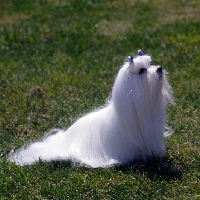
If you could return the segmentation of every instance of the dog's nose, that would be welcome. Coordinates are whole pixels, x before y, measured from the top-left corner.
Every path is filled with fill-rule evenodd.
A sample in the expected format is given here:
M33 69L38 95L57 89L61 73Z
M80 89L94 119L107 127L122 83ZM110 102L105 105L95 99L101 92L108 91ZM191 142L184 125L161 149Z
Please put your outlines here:
M162 67L158 66L160 67L156 70L157 74L162 75Z

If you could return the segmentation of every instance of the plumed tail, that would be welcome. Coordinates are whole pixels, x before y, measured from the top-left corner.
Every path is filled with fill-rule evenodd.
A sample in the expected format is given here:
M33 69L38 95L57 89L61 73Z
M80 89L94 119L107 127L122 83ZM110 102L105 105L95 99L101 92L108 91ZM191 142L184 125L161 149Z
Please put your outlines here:
M9 155L9 161L14 162L19 165L23 166L24 165L29 165L33 164L41 159L46 161L63 159L63 157L67 157L68 156L64 153L66 152L61 153L60 148L62 148L63 143L64 139L65 136L64 131L57 129L53 129L47 133L41 141L29 144L30 145L25 145L16 151L12 150Z

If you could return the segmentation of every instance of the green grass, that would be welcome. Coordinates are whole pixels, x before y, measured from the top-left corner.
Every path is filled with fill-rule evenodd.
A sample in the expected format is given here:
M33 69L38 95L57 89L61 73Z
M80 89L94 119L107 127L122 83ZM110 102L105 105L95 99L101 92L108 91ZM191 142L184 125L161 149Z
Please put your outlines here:
M121 1L115 0L110 1L80 0L75 1L69 0L17 0L0 0L0 133L0 199L200 199L200 193L200 78L200 34L200 23L199 16L200 4L198 0L187 1L183 0L164 0L160 1L152 0L147 1L125 0ZM173 135L166 140L167 150L166 157L158 159L154 157L147 162L137 162L127 166L118 166L108 169L89 169L84 167L72 166L67 162L38 163L32 166L20 167L6 161L7 156L11 149L15 149L31 140L38 139L53 127L62 128L67 127L82 114L102 105L109 94L118 69L127 55L136 53L138 49L143 49L152 55L153 63L162 65L169 73L169 79L174 91L176 105L168 109L168 123L174 131Z

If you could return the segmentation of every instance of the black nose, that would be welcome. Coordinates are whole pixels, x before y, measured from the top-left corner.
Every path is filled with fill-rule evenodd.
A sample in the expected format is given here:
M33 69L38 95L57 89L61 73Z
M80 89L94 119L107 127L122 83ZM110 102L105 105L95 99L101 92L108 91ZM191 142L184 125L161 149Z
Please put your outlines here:
M162 75L162 67L160 67L156 70L157 74Z

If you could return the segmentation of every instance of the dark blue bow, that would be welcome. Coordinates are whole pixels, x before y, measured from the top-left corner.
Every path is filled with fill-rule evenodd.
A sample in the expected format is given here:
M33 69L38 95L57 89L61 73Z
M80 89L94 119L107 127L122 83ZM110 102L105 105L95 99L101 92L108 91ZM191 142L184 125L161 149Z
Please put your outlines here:
M133 62L133 56L129 56L128 59L129 62Z
M146 54L144 51L140 50L138 50L138 55L142 56Z

